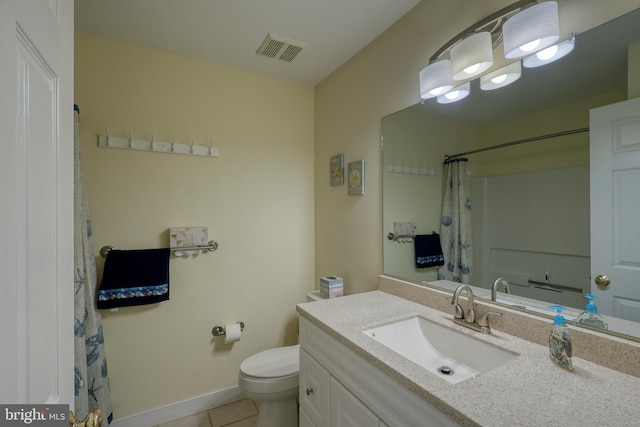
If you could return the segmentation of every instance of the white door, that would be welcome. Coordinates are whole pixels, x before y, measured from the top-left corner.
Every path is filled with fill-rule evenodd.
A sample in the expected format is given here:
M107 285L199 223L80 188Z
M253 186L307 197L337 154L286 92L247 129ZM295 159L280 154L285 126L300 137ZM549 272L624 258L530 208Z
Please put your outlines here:
M23 404L70 404L73 410L73 105L73 0L0 0L0 225L0 281L0 402Z
M600 312L629 320L640 322L640 97L627 101L591 110L590 122L591 252L591 269L592 293L598 297L597 304ZM596 284L597 279L602 285Z

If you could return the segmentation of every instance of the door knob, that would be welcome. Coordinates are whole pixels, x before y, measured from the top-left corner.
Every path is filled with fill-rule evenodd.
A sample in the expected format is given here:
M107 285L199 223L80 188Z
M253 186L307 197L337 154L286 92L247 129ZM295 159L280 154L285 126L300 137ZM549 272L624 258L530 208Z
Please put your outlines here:
M611 281L609 277L605 275L599 275L595 278L594 282L599 286L605 287L609 285Z
M91 411L90 411L86 419L80 421L76 419L75 414L71 410L69 416L69 421L70 427L102 427L102 411L97 408Z

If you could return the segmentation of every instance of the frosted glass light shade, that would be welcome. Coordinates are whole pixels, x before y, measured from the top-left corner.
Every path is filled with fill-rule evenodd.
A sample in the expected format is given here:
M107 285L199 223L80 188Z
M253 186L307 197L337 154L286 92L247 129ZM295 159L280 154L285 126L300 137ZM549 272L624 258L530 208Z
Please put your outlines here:
M470 82L467 82L459 86L455 87L448 92L444 94L437 97L437 102L441 104L447 104L456 102L461 100L467 97L470 93Z
M481 32L472 35L462 40L452 47L450 52L453 80L463 80L471 78L485 71L493 65L492 38L490 32Z
M535 5L523 10L510 18L502 25L504 53L505 58L510 59L519 58L530 55L551 45L557 41L559 37L558 5L556 1L546 1Z
M491 72L480 77L480 86L482 90L492 90L507 86L520 78L522 73L521 68L521 61L516 61L506 66Z
M426 99L433 98L449 91L453 86L453 82L451 76L451 61L447 59L435 62L422 69L419 74L420 88L420 95L422 99Z
M527 68L532 68L542 66L555 61L567 55L573 50L575 43L575 37L572 33L568 39L537 52L537 53L528 57L523 60L523 65Z

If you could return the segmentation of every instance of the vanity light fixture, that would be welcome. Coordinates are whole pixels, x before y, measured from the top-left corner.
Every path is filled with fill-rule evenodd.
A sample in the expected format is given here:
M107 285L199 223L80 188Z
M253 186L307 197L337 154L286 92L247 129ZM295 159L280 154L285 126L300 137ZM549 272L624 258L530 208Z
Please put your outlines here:
M461 100L467 97L470 93L470 81L456 87L455 87L446 93L437 97L437 102L441 104L447 104L456 102Z
M567 47L561 43L552 47L559 37L558 0L518 0L465 29L440 48L429 60L429 64L419 72L420 96L423 101L432 98L438 98L438 102L445 103L452 102L444 94L452 90L454 81L467 81L481 75L480 85L483 90L490 90L505 86L517 80L521 76L520 61L490 72L487 76L482 76L494 63L493 51L502 43L505 60L527 57L525 67L533 67L543 65L561 57L571 51L573 40L571 36ZM539 53L538 60L530 58L535 53Z
M490 32L486 31L482 31L465 38L456 44L451 48L450 53L453 80L465 80L478 75L490 68L493 64L493 58L492 37Z
M558 3L555 1L546 1L524 9L508 19L502 26L503 36L504 56L508 59L522 58L552 45L559 39L559 32Z
M573 50L575 43L575 35L571 33L568 39L539 51L535 54L523 59L523 66L527 68L532 68L545 65L555 61L567 55Z
M420 71L419 77L420 87L420 95L423 100L436 97L447 92L453 87L453 83L451 75L451 61L447 59L432 63Z
M508 65L484 75L480 76L480 88L483 90L492 90L504 87L514 82L520 78L522 73L521 66L521 62L518 60Z

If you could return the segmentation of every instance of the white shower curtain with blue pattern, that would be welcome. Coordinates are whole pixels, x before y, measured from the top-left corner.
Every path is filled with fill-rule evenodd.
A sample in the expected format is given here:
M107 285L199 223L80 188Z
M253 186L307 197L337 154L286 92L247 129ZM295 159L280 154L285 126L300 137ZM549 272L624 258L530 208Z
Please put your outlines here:
M91 240L91 230L82 164L79 129L79 114L76 108L74 119L75 134L74 143L74 242L75 292L74 309L75 397L75 414L78 420L85 419L91 410L98 408L102 411L103 423L108 424L112 421L112 413L109 382L105 354L101 316L95 309L96 265Z
M445 264L438 269L438 278L466 284L470 284L473 269L472 261L471 210L471 202L469 176L468 159L464 158L445 160L443 167L443 183L442 212L440 230L440 235Z

